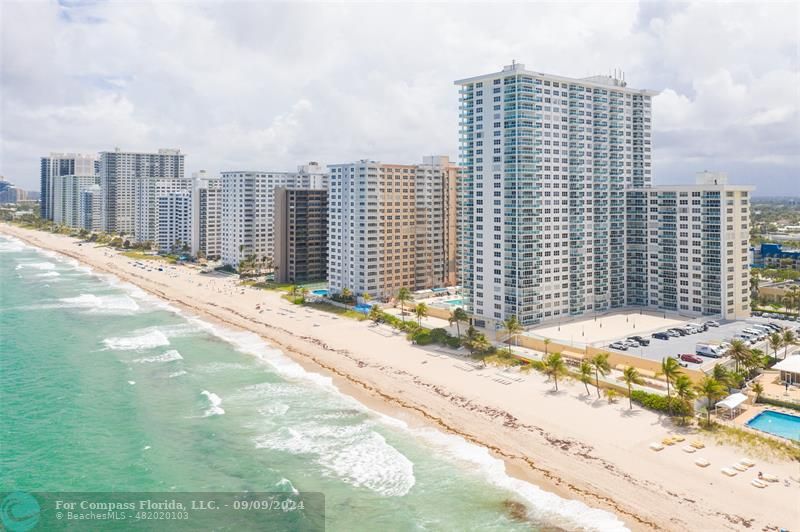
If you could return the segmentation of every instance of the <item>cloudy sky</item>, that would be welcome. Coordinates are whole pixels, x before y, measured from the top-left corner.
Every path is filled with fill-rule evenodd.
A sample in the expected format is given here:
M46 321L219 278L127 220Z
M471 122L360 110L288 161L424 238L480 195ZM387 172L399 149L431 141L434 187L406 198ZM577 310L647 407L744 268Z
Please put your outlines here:
M629 86L661 90L654 103L654 172L656 184L692 181L695 170L726 170L734 182L755 184L760 194L798 193L800 186L800 10L798 2L711 3L625 2L494 4L348 4L241 2L127 2L0 0L1 69L0 174L21 186L38 190L38 158L51 151L152 150L175 146L187 153L187 171L241 169L289 170L308 160L333 163L366 158L411 164L427 154L448 154L457 159L457 90L452 80L499 70L514 59L532 70L575 77L607 73L614 68L624 69Z

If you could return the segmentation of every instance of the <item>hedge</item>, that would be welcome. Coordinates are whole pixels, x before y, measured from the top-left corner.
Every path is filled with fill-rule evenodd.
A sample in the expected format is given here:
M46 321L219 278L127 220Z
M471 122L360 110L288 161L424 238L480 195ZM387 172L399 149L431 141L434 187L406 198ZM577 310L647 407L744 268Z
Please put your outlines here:
M631 394L631 399L642 406L649 409L661 412L669 413L671 404L671 411L672 415L689 417L694 415L693 405L683 401L678 398L664 396L639 390L633 390Z
M774 406L787 408L790 409L800 411L800 406L798 404L780 400L762 396L759 397L757 402Z

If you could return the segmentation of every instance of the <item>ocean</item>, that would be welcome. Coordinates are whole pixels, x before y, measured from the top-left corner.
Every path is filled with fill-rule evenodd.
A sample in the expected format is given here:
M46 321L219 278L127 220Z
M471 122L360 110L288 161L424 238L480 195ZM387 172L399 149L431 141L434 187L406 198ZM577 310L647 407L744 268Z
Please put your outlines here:
M415 428L371 410L339 392L327 377L305 370L256 335L220 327L183 312L110 275L95 272L73 260L0 235L0 402L2 409L0 440L0 491L169 492L322 492L325 497L325 526L328 531L497 530L579 529L620 530L625 526L614 514L559 497L506 474L504 464L480 447L434 429Z

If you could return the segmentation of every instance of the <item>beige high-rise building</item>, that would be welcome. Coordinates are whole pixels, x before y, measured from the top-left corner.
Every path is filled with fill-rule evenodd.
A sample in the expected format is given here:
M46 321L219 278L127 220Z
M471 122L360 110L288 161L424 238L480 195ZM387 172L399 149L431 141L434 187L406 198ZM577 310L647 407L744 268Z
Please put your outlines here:
M331 293L340 293L346 288L359 295L366 293L384 299L394 297L401 287L416 290L455 284L455 181L458 169L446 156L425 157L422 164L414 165L389 164L364 160L355 163L330 165L328 282Z
M629 304L688 315L719 317L723 319L742 319L750 316L749 238L750 234L750 196L755 187L730 185L723 173L700 172L694 185L670 185L627 190L627 292Z

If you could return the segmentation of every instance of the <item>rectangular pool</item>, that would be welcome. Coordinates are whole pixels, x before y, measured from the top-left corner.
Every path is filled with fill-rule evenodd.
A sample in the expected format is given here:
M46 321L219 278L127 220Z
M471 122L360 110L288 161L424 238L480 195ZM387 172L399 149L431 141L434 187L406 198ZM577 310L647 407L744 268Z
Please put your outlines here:
M747 422L747 426L765 432L785 438L800 441L800 417L770 410L765 410Z

